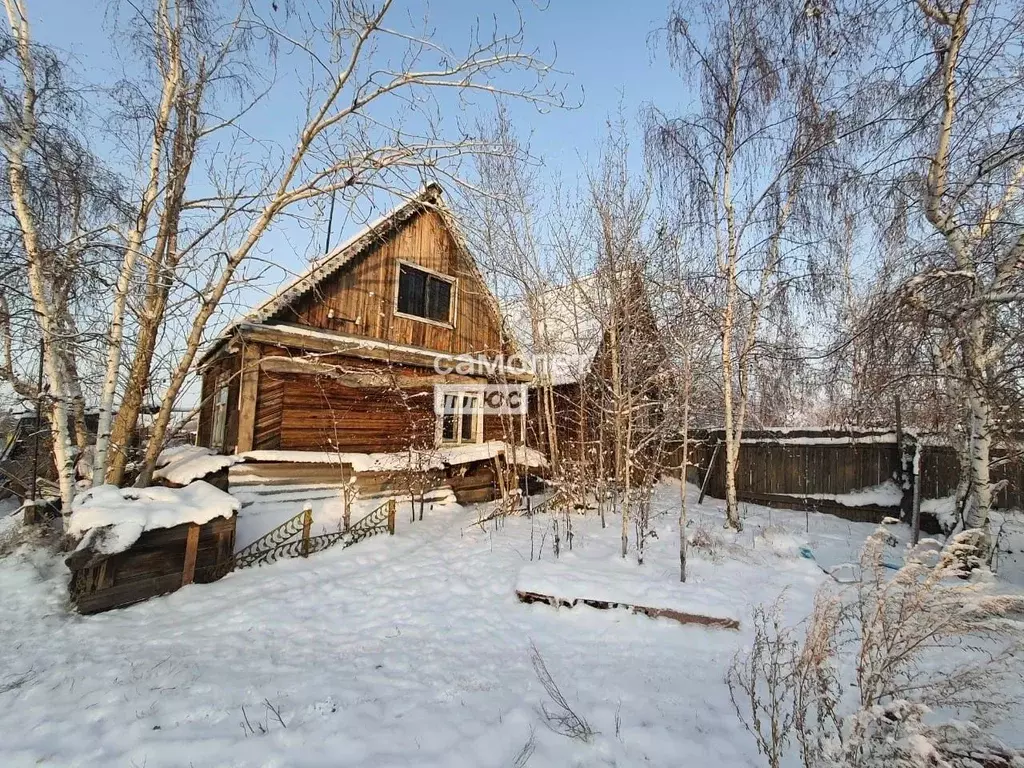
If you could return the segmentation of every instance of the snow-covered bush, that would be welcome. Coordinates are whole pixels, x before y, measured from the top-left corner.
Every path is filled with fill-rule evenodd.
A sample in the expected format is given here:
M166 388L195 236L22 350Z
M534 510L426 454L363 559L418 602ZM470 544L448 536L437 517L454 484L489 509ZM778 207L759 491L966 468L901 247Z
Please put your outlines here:
M848 766L1016 766L1021 758L988 736L994 711L1008 711L1016 688L1002 684L1014 670L1014 657L1023 650L1019 619L1024 603L1021 597L993 594L991 574L978 559L976 542L970 530L953 538L945 547L926 539L907 553L905 564L895 572L885 565L888 532L882 527L866 541L861 558L862 580L853 590L839 594L830 584L820 589L803 634L782 625L780 603L754 613L755 638L750 653L734 661L727 679L738 716L753 735L770 768L776 768L795 740L799 743L803 764L809 768ZM935 725L942 715L959 717L961 721ZM994 762L976 761L976 755L993 755ZM927 724L922 719L927 712L934 713Z
M967 722L954 722L933 726L926 723L923 718L932 711L922 704L902 699L865 708L846 718L843 725L842 739L835 739L828 745L818 765L839 768L858 766L885 768L1021 768L1024 764L1024 757L994 739L975 724Z
M697 525L694 530L689 539L689 545L694 548L703 552L709 559L716 560L720 557L724 542L721 536L720 536L708 526L702 523Z

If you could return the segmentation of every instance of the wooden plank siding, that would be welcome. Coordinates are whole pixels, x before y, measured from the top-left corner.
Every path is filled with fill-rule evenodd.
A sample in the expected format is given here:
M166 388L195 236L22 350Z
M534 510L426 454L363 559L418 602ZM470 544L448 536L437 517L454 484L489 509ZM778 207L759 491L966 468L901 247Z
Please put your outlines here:
M762 442L744 442L740 451L737 473L737 492L740 500L782 507L785 495L791 497L790 505L796 507L814 506L824 511L827 506L838 507L834 502L801 498L808 494L843 494L877 485L896 478L899 468L899 454L894 442L831 443L804 444L779 442L770 438ZM957 452L952 447L924 444L922 450L919 480L922 500L947 497L955 492L959 475ZM1024 508L1024 461L997 448L993 450L992 482L1002 484L993 496L993 506L1002 509ZM690 461L698 466L696 482L703 482L718 436L704 432L704 439L692 444ZM725 498L724 462L720 451L707 485L707 494L716 498ZM670 446L665 462L669 466L678 467L681 457L680 445ZM876 516L882 514L877 507L868 511Z
M410 447L425 448L433 445L435 433L432 388L410 388L399 390L381 387L351 387L339 384L326 377L267 373L263 375L280 377L283 385L283 397L279 447L284 450L332 450L350 452L392 452L405 450Z
M957 453L952 447L938 446L928 446L922 456L921 469L922 498L939 498L949 496L955 493L960 471ZM1006 449L994 448L992 452L991 483L1003 485L993 495L993 506L1002 509L1024 509L1024 463L1018 454L1007 455Z
M502 350L500 319L488 288L482 282L468 255L458 247L441 216L435 211L425 209L396 229L378 245L370 249L277 316L274 320L454 354L497 353ZM400 259L458 279L454 296L454 328L396 315L398 265Z
M235 517L226 518L219 517L201 525L183 524L168 528L147 531L126 551L79 563L74 552L66 561L72 572L69 589L78 610L84 615L136 603L154 596L174 591L188 583L207 583L217 580L230 569L235 541ZM194 536L194 549L189 553L189 536ZM186 557L195 558L186 564Z
M283 380L278 376L272 375L260 370L258 381L257 394L257 406L254 425L253 446L256 450L281 449L281 428L285 388Z

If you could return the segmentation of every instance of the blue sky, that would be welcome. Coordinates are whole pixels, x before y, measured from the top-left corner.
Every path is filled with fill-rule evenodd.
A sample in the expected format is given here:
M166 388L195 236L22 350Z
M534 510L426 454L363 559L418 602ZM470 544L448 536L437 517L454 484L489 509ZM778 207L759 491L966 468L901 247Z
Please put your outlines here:
M528 40L548 57L557 52L555 61L569 101L582 101L580 108L542 113L527 105L513 105L512 114L517 131L530 140L532 150L552 175L558 174L571 184L589 160L596 160L609 120L621 108L634 133L636 158L643 147L636 124L639 107L651 101L668 110L679 108L684 90L677 74L670 70L664 50L651 43L651 36L664 21L668 10L667 0L629 2L569 0L552 0L548 6L522 0ZM122 46L111 47L114 21L107 0L28 0L36 40L61 48L69 56L82 81L112 83L133 62ZM488 24L493 13L508 14L509 2L488 3L470 0L435 0L425 7L440 36L457 48L476 17ZM268 238L263 256L291 271L301 269L323 241L323 234L284 227ZM289 146L301 113L301 102L287 103L288 96L282 93L261 107L260 130ZM269 272L265 281L270 289L286 275ZM335 241L349 233L355 224L343 224L334 234ZM412 0L406 4L422 12L423 2Z

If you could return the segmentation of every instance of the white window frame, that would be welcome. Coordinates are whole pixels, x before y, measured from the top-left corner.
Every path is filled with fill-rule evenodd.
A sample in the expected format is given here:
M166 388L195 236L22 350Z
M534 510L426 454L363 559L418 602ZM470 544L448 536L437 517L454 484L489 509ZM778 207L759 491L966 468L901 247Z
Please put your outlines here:
M210 445L211 449L219 452L224 450L226 441L228 416L229 382L226 376L222 374L216 377L213 399Z
M436 444L440 446L451 446L475 444L483 443L483 387L467 387L458 389L446 389L437 392L437 396L440 400L440 407L437 413L436 438ZM444 434L444 422L446 415L444 409L444 397L457 397L454 418L454 439L445 439ZM476 402L473 408L472 436L465 440L462 435L462 427L465 414L464 410L467 398Z
M449 329L455 329L458 312L459 292L459 278L439 272L409 260L397 259L394 280L394 293L393 312L394 316ZM399 311L399 293L401 269L403 265L410 267L447 282L452 286L448 322L439 321Z

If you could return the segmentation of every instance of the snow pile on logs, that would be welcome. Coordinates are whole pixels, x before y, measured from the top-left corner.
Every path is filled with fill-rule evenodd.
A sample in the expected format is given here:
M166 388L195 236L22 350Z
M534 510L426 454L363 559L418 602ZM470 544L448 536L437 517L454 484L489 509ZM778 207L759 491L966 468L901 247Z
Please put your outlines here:
M180 486L184 486L222 470L240 461L242 457L234 455L221 455L208 448L189 445L184 445L165 449L160 455L157 462L158 469L154 472L154 479Z
M69 523L68 533L75 537L81 536L76 552L88 550L96 554L112 554L124 551L131 547L145 531L172 527L185 523L204 524L217 517L229 518L239 510L239 503L234 497L203 481L196 481L183 488L170 488L158 486L143 488L121 488L111 485L104 485L93 488L76 497Z

